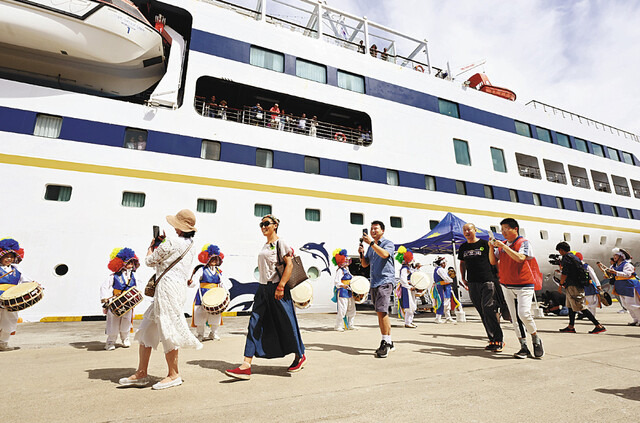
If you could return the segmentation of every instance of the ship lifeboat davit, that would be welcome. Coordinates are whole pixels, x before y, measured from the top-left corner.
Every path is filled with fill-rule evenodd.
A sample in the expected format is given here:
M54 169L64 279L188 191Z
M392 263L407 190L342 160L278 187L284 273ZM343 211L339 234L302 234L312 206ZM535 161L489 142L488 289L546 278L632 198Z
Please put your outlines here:
M123 0L0 0L0 73L49 82L110 96L129 96L145 91L161 79L165 71L165 59L162 35L147 20L134 4Z
M506 88L499 87L493 86L486 75L482 73L476 73L467 80L465 84L472 88L478 89L480 91L513 101L517 100L516 99L516 94L512 91Z

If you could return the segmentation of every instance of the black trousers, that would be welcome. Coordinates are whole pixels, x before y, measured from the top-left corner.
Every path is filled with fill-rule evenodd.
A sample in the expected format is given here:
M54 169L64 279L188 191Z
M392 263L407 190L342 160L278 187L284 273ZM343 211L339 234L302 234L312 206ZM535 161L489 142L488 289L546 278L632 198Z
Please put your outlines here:
M480 315L488 337L490 342L503 342L503 333L500 326L497 315L496 285L491 281L480 283L469 283L469 292L472 303Z

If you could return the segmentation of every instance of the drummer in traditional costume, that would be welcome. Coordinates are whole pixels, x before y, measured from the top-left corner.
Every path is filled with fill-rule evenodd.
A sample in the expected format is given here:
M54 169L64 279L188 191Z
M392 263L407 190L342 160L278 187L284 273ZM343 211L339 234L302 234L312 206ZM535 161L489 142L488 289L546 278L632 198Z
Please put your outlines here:
M635 268L631 262L631 257L628 252L620 248L615 248L612 250L614 262L609 269L603 268L602 263L597 263L605 272L608 277L615 277L615 281L613 294L618 295L624 308L627 309L632 319L629 325L634 326L640 326L640 283L637 278Z
M226 370L227 375L237 379L248 380L251 376L251 364L254 357L269 358L280 358L292 353L296 356L287 371L291 373L300 371L306 363L305 348L302 342L300 331L291 296L291 291L287 284L293 269L292 249L276 234L280 221L275 216L268 214L262 218L259 226L266 240L258 256L259 286L255 295L246 338L243 363L238 368ZM284 268L281 275L277 271L276 266L277 262L283 262Z
M356 313L355 301L350 286L350 282L353 277L350 273L348 267L351 262L347 255L347 249L338 249L333 252L333 263L338 266L334 280L334 297L337 304L337 314L335 330L342 332L345 330L355 329L354 320Z
M602 306L599 299L599 293L602 289L601 284L594 269L587 263L583 262L583 266L589 274L590 279L589 284L584 287L586 303L588 309L595 317L597 308L601 308ZM574 252L575 256L579 258L582 262L584 259L582 253L578 252Z
M229 291L231 288L231 283L226 279L222 279L222 272L219 267L224 259L224 255L220 250L218 246L211 244L206 244L198 255L198 259L203 265L197 266L195 272L189 282L190 288L194 283L199 283L199 288L196 293L194 301L194 308L192 322L192 326L195 326L198 340L201 341L205 338L205 331L207 324L210 328L209 339L216 340L220 339L218 332L219 327L222 322L222 313L211 314L202 306L202 299L209 290L215 287L221 287Z
M120 316L115 315L110 309L106 308L110 300L118 296L136 286L135 272L138 268L140 264L138 258L133 250L129 248L115 248L111 253L108 268L113 272L105 280L102 285L100 290L101 298L106 314L106 328L105 333L107 337L105 346L105 350L110 351L115 350L115 343L119 334L122 341L122 346L126 348L130 347L131 343L129 339L129 334L132 330L134 307Z
M416 290L410 283L411 276L413 272L411 265L413 261L413 254L411 251L407 251L406 247L402 246L398 250L395 259L401 264L400 277L400 282L397 287L396 290L399 305L398 309L399 317L404 318L405 327L410 328L416 328L417 326L413 322L414 315L417 308L416 295Z
M436 309L436 317L435 322L440 323L455 322L451 316L452 302L455 304L453 308L457 308L460 305L452 290L452 285L453 281L445 269L446 265L446 261L444 257L438 257L434 262L435 269L434 272L434 285L431 290L431 294L434 306Z
M25 277L15 265L21 262L24 256L24 251L16 240L10 238L0 239L0 295L9 288L25 282L30 282L31 280ZM10 349L8 343L11 335L15 334L17 328L18 316L18 311L9 311L0 307L0 351L5 351Z

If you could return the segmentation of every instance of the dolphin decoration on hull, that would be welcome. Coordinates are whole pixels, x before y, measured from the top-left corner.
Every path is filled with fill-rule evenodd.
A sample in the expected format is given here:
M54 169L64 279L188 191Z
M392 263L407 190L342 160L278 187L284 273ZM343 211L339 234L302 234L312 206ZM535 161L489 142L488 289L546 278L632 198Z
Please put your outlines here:
M308 253L315 259L321 259L324 263L325 267L321 272L326 272L331 276L331 272L329 266L329 255L327 251L324 246L325 242L317 243L309 242L300 247L301 251Z

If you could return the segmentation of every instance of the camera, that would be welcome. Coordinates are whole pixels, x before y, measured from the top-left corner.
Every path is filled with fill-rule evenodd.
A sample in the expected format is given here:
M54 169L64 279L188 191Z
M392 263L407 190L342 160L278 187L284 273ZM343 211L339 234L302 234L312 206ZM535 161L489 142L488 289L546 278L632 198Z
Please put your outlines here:
M558 267L561 263L561 256L558 254L549 254L549 263L553 265L558 265Z

